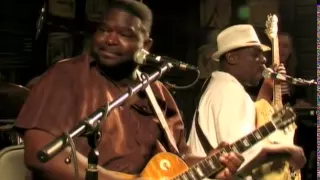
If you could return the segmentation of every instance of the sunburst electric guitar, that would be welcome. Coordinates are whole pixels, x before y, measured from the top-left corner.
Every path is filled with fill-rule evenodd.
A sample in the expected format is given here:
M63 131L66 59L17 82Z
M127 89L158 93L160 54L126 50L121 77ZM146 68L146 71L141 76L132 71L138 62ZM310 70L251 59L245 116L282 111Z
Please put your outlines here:
M265 100L270 98L260 99L255 103L257 115L257 126L265 123L269 121L269 118L272 112L279 110L283 107L282 99L281 86L280 82L276 81L271 82L272 93L263 90L266 88L267 90L268 85L263 85L260 91L259 96L261 92L265 97L271 96L272 103ZM277 180L275 179L284 180L301 180L301 175L299 170L292 172L289 166L289 163L281 160L277 161L268 163L270 164L265 164L261 167L257 168L257 171L264 176L258 179L267 180ZM266 23L266 28L265 32L268 36L272 44L272 59L273 64L279 65L280 63L279 55L278 34L278 26L277 28L278 19L276 15L268 15ZM285 134L281 131L277 132L268 138L268 143L277 141L277 142L293 144L294 130L296 127L294 123L287 130ZM268 84L269 78L264 83Z
M240 139L234 143L222 149L215 154L206 158L205 159L190 167L187 166L184 161L177 156L173 154L165 152L159 153L152 158L148 163L140 175L131 175L118 172L113 172L118 176L119 176L123 179L132 179L137 177L141 177L152 180L200 180L210 176L216 174L221 171L224 167L219 160L219 156L224 153L229 152L235 152L242 153L250 148L257 143L265 138L278 129L283 130L295 121L296 116L292 108L284 106L284 108L277 112L272 115L272 120L258 128L254 131L248 135Z

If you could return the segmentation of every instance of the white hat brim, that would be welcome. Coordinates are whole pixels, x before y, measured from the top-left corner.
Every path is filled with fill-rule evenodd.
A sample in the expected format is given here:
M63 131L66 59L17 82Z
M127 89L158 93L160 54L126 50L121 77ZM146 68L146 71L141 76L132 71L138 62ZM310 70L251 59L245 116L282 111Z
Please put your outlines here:
M255 43L246 43L246 44L234 46L234 47L231 46L227 48L219 50L214 53L213 52L212 59L216 61L220 61L220 56L227 52L231 51L232 50L244 47L257 46L259 46L263 52L268 51L269 51L272 49L268 46L263 44Z

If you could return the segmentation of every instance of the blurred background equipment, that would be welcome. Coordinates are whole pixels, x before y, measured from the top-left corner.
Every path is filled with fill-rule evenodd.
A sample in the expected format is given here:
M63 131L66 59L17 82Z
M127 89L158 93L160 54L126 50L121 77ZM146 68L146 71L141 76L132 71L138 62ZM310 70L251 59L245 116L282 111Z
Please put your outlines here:
M22 106L24 103L29 93L29 90L23 86L9 83L5 83L4 82L0 83L0 150L5 147L7 147L13 145L17 145L22 143L22 139L20 138L18 134L13 128L13 126Z

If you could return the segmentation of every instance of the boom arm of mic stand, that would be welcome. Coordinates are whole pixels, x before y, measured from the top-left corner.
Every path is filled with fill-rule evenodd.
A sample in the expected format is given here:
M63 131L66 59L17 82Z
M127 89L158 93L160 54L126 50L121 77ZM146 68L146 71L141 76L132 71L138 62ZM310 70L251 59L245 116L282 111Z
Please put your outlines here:
M88 132L92 132L99 123L100 120L113 109L121 105L129 98L133 95L142 90L148 85L152 82L160 78L163 74L173 66L169 63L165 63L161 65L158 71L155 72L145 79L133 87L129 87L127 92L123 94L110 103L102 106L93 113L88 117L81 121L79 125L69 132L71 139L82 135L86 135ZM66 148L69 143L67 136L63 134L43 147L44 148L37 153L37 156L40 161L44 163L51 159L60 152Z
M304 79L299 78L295 79L295 80L298 85L306 85L304 86L309 85L309 86L312 85L317 85L317 81L313 80L308 80Z

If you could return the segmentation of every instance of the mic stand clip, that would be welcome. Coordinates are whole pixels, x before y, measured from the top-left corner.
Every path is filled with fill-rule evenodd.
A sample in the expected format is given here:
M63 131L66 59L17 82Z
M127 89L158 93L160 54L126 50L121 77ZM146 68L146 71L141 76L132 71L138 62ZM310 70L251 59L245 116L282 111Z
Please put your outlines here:
M97 147L99 144L101 138L101 134L100 127L101 122L100 118L99 118L91 124L90 121L86 120L85 119L84 123L86 126L86 133L83 135L86 136L88 144L90 148L90 152L88 154L88 164L86 169L86 173L85 180L98 180L98 170L99 152ZM103 115L100 117L103 118L106 111L101 109L100 109ZM107 108L108 107L104 108L107 109Z

